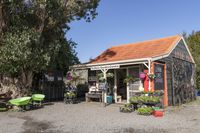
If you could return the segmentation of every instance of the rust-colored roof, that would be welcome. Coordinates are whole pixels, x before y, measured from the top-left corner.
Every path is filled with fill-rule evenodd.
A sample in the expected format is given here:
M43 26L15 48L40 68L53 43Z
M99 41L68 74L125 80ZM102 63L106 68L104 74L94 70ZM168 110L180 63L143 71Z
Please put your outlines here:
M159 56L165 55L169 53L173 48L176 43L180 40L181 36L177 35L175 36L174 36L152 40L130 44L126 44L117 46L114 46L108 49L98 56L92 61L90 63L94 64L95 63L101 63L117 61L133 59L149 58Z

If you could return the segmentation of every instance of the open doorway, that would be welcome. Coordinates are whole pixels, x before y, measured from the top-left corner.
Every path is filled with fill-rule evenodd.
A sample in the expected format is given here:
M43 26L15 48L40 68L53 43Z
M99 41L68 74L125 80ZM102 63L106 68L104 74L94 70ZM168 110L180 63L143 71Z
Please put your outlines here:
M124 84L124 80L126 77L126 69L118 69L117 72L117 96L121 96L122 100L123 101L127 100L127 86L125 82Z

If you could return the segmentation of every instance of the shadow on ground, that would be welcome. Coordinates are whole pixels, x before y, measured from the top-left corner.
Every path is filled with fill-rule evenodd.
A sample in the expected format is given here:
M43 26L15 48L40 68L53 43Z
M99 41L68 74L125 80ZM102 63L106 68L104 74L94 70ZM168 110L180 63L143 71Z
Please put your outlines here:
M25 123L24 121L23 126L24 132L21 133L56 133L54 132L59 133L64 133L63 131L55 130L53 130L54 126L52 125L53 124L47 121L37 121L30 117L26 116L24 117L20 117L20 118L25 120Z
M114 133L167 133L169 132L163 129L148 129L150 130L144 129L139 129L129 128L125 128L123 129L118 131L114 131Z

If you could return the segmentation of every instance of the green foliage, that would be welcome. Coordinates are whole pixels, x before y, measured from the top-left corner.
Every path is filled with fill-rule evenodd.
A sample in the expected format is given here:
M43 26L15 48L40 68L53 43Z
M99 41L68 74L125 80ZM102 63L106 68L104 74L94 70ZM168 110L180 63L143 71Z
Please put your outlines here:
M129 100L131 104L132 102L132 104L141 102L142 103L159 103L160 102L160 98L155 96L146 96L142 95L140 96L132 96Z
M45 68L50 60L49 54L47 53L43 53L43 50L35 46L38 46L39 40L39 36L35 30L33 29L24 28L22 31L18 30L13 30L12 32L8 32L4 34L4 38L3 43L0 50L0 72L14 75L12 74L17 74L20 72L31 68L34 71L38 70L38 71Z
M189 48L194 59L196 64L196 84L198 89L200 89L200 31L195 32L193 31L192 33L188 35L186 34L184 34L184 36Z
M153 108L151 107L141 107L140 109L139 107L137 111L139 115L151 115L153 112Z
M76 97L76 94L73 92L68 92L64 94L64 97L67 98L72 98Z
M120 107L120 110L123 112L132 112L133 108L132 110L131 104L127 103L129 104L125 104L124 106Z
M130 97L129 101L131 104L138 103L138 96L134 96Z
M128 76L124 79L124 83L129 83L135 80L134 79L133 77L129 75L130 76Z
M103 73L100 73L97 75L99 80L103 82L105 81L105 79ZM113 78L114 76L114 74L112 73L106 73L106 77L109 78Z
M138 101L146 103L158 103L160 101L159 98L160 97L150 96L140 96L139 98L138 96Z
M66 33L70 28L69 23L76 20L84 19L88 22L93 19L97 16L96 9L100 0L2 0L0 3L0 57L0 74L6 74L18 77L21 75L27 75L27 72L36 73L50 69L55 69L67 72L68 67L79 62L75 49L77 44L70 39L67 39ZM31 77L26 76L26 79Z
M148 74L149 79L153 80L154 79L156 78L155 74L149 73L151 74Z

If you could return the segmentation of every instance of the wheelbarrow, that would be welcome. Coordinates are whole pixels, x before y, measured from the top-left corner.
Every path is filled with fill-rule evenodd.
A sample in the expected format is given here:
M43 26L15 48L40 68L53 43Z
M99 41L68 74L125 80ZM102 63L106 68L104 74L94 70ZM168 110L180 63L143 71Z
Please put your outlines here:
M0 94L0 112L5 111L7 111L9 107L8 105L8 101L12 98L11 97L12 92L8 91L8 92Z
M9 104L12 106L16 106L19 107L19 111L23 111L31 109L30 108L31 97L20 97L22 98L18 98L9 100Z
M3 102L0 101L0 112L7 111L8 110L7 103Z
M37 106L41 107L42 105L42 103L45 97L45 95L41 94L33 94L32 97L32 105L35 107L39 107Z

